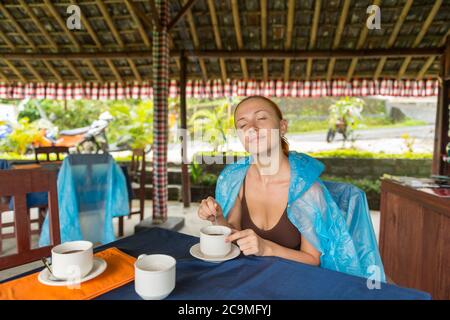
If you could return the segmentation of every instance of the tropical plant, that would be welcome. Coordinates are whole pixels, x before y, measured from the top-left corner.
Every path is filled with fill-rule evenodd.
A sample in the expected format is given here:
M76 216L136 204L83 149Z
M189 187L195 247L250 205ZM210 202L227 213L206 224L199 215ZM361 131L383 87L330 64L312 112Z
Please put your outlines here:
M229 116L228 112L229 106L228 102L226 102L216 107L212 110L208 109L202 109L194 113L189 121L189 124L192 130L200 130L204 134L210 137L210 141L209 141L212 145L214 151L218 151L220 147L226 143L227 139L227 135L234 125L233 116Z
M213 186L217 181L217 175L216 175L212 173L208 173L204 172L200 164L194 161L190 166L190 175L192 184L194 185Z
M28 151L31 144L35 142L39 142L42 138L42 136L37 127L34 123L31 123L27 117L22 117L18 122L18 123L13 125L13 130L6 138L2 139L0 147L3 151L13 152L18 154L23 155Z
M329 107L329 127L331 128L335 127L336 123L341 120L346 124L347 128L347 132L346 134L352 138L352 141L354 141L353 131L357 128L362 117L362 112L364 108L365 104L364 100L354 97L348 97L348 96L337 101Z
M143 101L139 100L137 101L119 101L112 103L109 107L109 111L114 118L108 129L108 139L113 142L115 141L119 144L125 140L132 148L143 148L153 143L153 102L149 100Z

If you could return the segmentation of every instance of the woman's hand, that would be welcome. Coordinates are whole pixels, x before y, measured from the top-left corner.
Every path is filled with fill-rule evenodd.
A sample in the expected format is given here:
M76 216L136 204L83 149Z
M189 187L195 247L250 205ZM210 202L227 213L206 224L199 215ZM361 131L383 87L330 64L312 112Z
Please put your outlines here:
M226 241L231 242L237 240L237 244L245 256L252 255L261 256L268 255L269 246L267 241L259 236L251 229L246 229L241 231L233 230L234 231L231 235L227 237Z
M206 220L213 222L216 220L214 219L219 219L223 217L223 212L221 207L212 196L208 197L208 198L201 201L198 211L198 215L201 219Z

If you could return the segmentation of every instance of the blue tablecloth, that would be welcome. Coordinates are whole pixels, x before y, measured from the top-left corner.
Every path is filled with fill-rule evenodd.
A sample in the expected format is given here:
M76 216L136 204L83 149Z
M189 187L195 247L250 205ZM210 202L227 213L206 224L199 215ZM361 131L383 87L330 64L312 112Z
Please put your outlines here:
M177 259L176 274L176 287L167 300L211 300L216 299L238 300L259 299L264 300L328 299L338 300L353 299L372 299L381 300L400 299L404 300L417 299L429 300L431 297L428 293L387 284L382 284L379 290L369 290L366 285L366 279L352 276L275 257L247 257L242 255L235 259L218 264L210 263L195 259L189 253L190 247L198 242L199 238L158 228L154 228L119 240L97 248L95 251L100 251L110 247L116 247L130 255L137 257L141 254L168 254ZM134 289L134 281L119 288L113 290L97 298L101 300L140 300ZM38 271L34 270L25 274Z
M210 263L198 260L192 257L189 252L190 247L198 242L199 238L158 228L154 228L117 241L101 248L115 246L127 253L136 257L143 253L150 254L158 253L170 255L177 259L176 278L176 288L167 299L199 299L203 300L216 299L227 299L231 300L242 299L340 299L431 299L430 295L424 292L400 287L394 285L382 284L380 290L369 290L366 285L366 279L352 276L275 257L259 257L242 255L235 259L219 264ZM141 299L134 291L134 282L100 296L98 299Z

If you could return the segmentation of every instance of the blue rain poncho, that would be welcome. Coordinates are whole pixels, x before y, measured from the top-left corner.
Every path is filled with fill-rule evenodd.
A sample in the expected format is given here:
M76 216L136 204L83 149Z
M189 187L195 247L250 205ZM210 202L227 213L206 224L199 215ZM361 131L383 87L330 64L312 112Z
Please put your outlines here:
M367 278L378 274L380 281L385 282L385 275L372 224L365 194L358 188L350 184L321 181L320 176L324 169L323 163L307 155L291 151L288 156L291 170L291 175L288 199L287 212L289 220L299 231L321 254L321 267L349 274ZM249 156L225 167L219 176L216 188L216 201L221 205L225 219L233 207L245 176L253 158Z
M59 216L61 235L61 242L80 240L88 240L94 243L105 244L115 240L113 222L113 217L128 215L129 211L128 193L126 180L122 170L110 155L106 154L95 155L84 154L80 155L71 155L64 160L57 179ZM50 245L48 221L48 215L44 222L38 246Z

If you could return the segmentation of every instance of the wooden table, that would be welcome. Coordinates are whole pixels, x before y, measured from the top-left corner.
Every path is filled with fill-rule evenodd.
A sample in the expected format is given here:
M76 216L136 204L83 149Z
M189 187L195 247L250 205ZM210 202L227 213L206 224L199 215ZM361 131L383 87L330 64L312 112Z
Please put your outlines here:
M380 250L386 273L396 284L430 292L434 299L450 299L450 198L445 198L417 189L403 185L391 180L382 180L381 189Z

